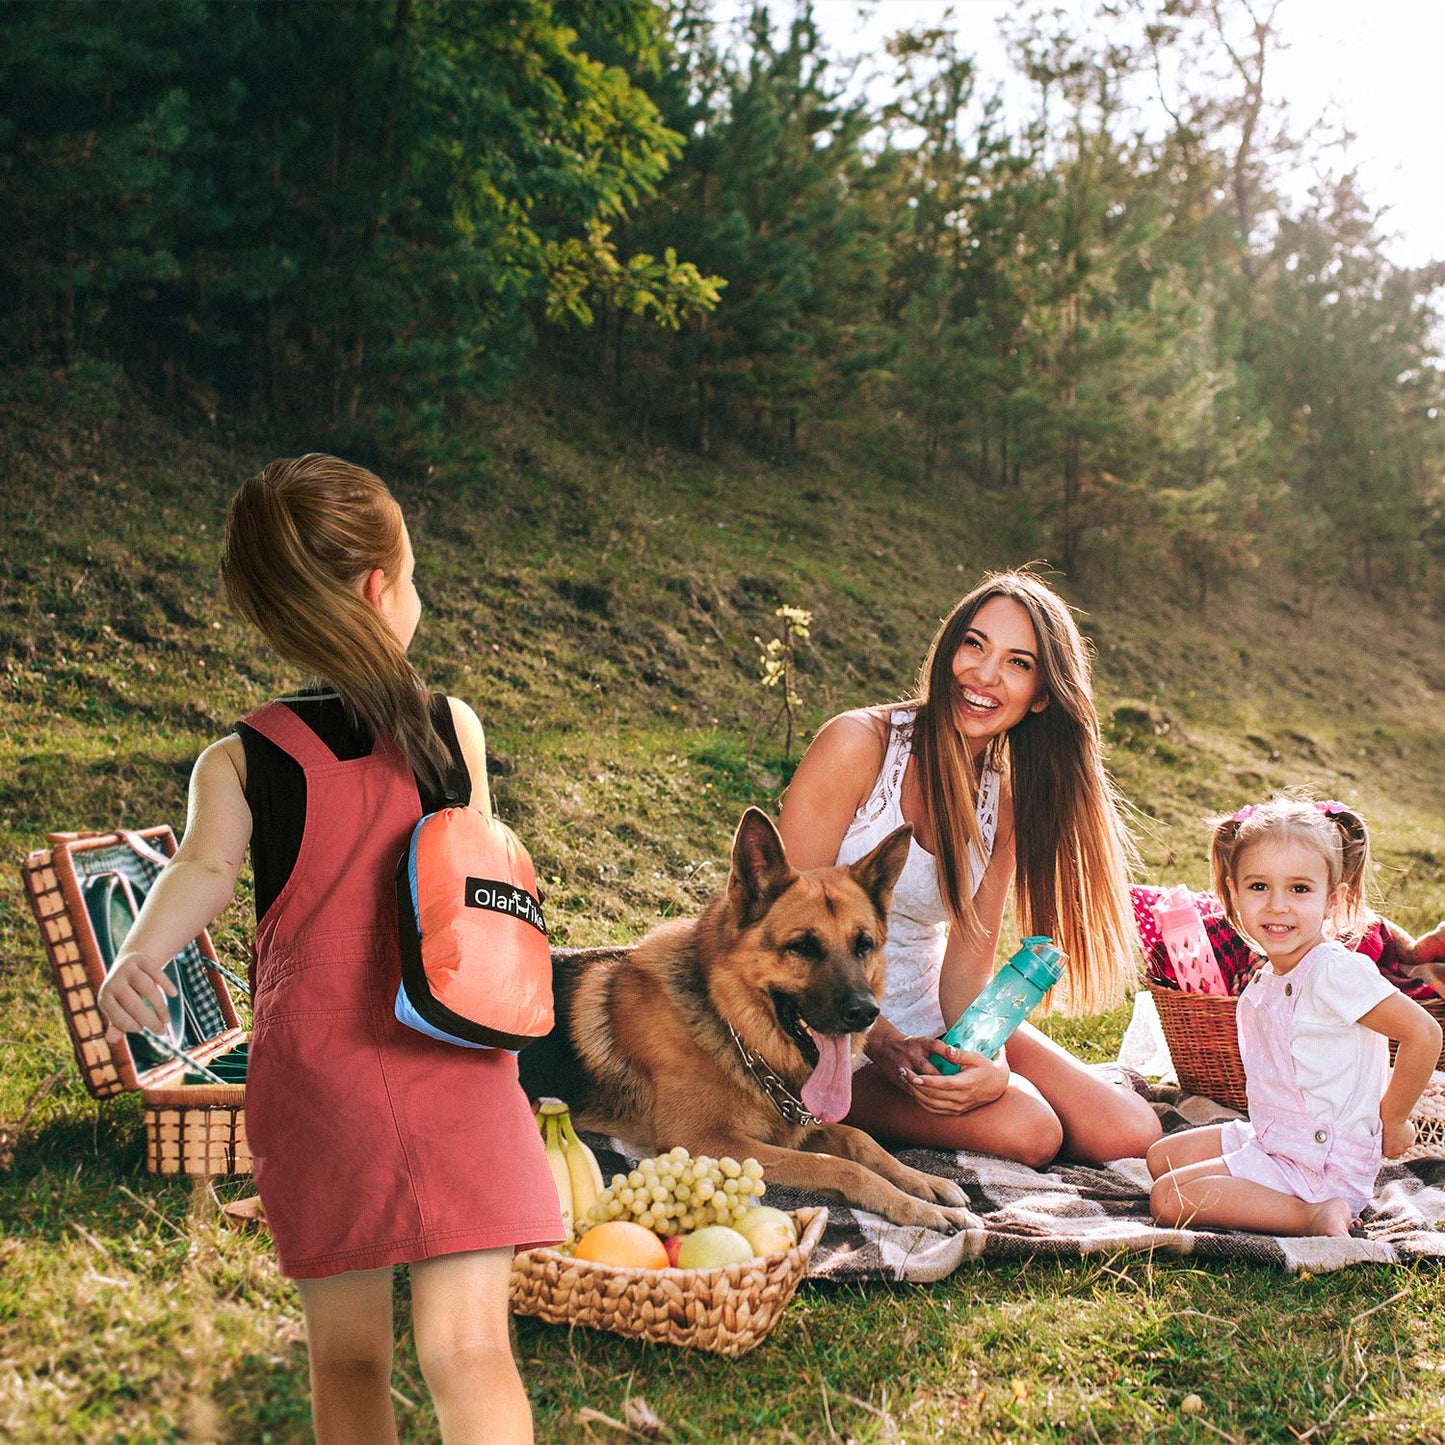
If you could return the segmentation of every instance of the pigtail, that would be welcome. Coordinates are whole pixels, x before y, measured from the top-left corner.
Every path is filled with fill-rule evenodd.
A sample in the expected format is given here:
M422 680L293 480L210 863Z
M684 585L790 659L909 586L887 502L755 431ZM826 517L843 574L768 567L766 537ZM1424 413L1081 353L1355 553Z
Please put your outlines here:
M1344 891L1342 904L1335 917L1337 929L1342 933L1360 933L1367 924L1369 916L1368 894L1373 876L1373 864L1367 827L1361 815L1344 804L1333 800L1315 803L1315 807L1339 829L1342 848L1342 864L1341 885Z
M1214 893L1224 908L1227 920L1237 931L1242 932L1232 882L1239 849L1239 838L1241 826L1255 812L1255 805L1248 805L1234 814L1209 819L1212 832L1210 852L1211 884Z

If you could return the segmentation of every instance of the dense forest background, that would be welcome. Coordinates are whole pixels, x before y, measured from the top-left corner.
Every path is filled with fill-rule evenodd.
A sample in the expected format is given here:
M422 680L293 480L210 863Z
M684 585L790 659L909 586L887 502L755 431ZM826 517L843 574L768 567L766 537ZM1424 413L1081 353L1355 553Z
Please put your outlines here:
M640 435L712 451L721 436L774 457L808 446L811 423L857 416L884 430L888 463L1009 517L1011 540L1078 576L1146 553L1177 568L1202 602L1228 573L1267 560L1314 586L1409 587L1423 603L1440 603L1445 376L1438 363L1445 262L1408 270L1390 264L1368 197L1284 111L1269 85L1277 35L1267 0L1115 0L1082 31L1021 6L1009 45L1030 99L1022 114L980 89L973 62L947 26L896 35L891 94L859 99L846 60L828 54L808 4L755 7L744 44L724 43L704 0L370 0L320 5L254 0L17 1L0 8L0 356L12 379L113 368L174 404L283 422L339 451L426 464L446 457L462 412L541 376L571 378Z

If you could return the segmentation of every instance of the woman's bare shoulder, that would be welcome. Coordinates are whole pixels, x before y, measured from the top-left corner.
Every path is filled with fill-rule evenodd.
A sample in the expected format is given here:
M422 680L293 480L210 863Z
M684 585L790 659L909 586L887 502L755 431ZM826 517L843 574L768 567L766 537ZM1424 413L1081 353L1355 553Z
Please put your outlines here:
M885 756L886 720L864 709L836 715L820 728L799 763L783 799L778 825L793 866L807 868L833 864L851 819L872 790Z
M874 774L881 765L887 744L888 718L887 709L861 708L835 715L819 729L808 749L808 755L828 761L832 766L870 768Z

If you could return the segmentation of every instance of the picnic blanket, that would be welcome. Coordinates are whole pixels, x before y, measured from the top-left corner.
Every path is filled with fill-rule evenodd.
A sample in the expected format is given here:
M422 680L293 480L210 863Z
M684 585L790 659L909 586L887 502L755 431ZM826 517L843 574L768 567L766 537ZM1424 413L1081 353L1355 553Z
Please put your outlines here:
M827 1203L830 1222L810 1262L808 1278L828 1281L865 1280L924 1282L940 1279L973 1260L1016 1260L1035 1255L1063 1259L1131 1252L1164 1252L1227 1265L1249 1263L1320 1273L1355 1264L1392 1264L1445 1256L1445 1158L1422 1158L1403 1164L1386 1161L1379 1174L1374 1197L1355 1235L1342 1239L1282 1238L1241 1232L1159 1228L1148 1214L1149 1174L1142 1158L1120 1160L1101 1166L1059 1164L1040 1170L988 1155L907 1148L898 1152L903 1162L960 1182L986 1228L949 1236L917 1227L901 1227L824 1198L770 1185L764 1201L784 1209ZM1139 1081L1168 1132L1241 1117L1212 1100ZM638 1155L624 1143L589 1135L605 1176L631 1167Z

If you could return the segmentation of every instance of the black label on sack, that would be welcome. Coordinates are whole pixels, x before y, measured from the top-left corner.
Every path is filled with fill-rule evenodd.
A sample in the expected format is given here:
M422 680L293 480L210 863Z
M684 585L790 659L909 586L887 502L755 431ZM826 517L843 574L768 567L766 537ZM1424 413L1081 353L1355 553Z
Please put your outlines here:
M465 905L470 908L480 908L507 914L520 919L529 924L546 936L547 931L539 902L523 888L506 882L468 877L466 881Z

